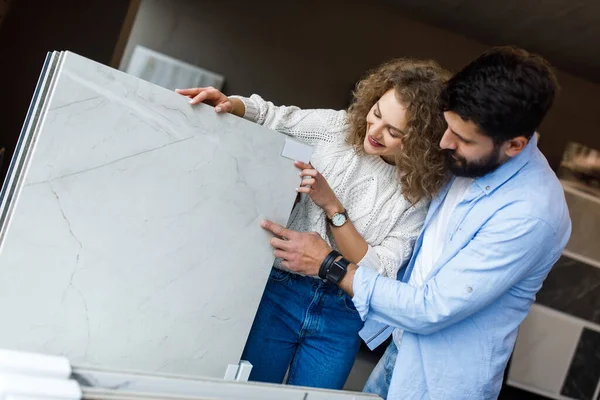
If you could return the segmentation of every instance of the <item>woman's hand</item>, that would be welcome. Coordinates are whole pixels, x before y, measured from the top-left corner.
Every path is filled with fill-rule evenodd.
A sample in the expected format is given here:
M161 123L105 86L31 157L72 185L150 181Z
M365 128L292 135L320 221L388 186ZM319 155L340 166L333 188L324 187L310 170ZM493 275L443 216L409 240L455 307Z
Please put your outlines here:
M297 190L298 192L308 194L314 202L316 204L323 209L330 219L336 212L341 212L344 210L342 205L339 201L324 177L311 165L297 160L294 164L303 171L300 174L303 178L301 186Z
M207 87L203 88L177 89L174 91L191 99L189 103L193 105L203 102L215 107L215 111L218 113L227 112L240 116L238 110L240 101L236 99L230 99L220 91L212 87Z

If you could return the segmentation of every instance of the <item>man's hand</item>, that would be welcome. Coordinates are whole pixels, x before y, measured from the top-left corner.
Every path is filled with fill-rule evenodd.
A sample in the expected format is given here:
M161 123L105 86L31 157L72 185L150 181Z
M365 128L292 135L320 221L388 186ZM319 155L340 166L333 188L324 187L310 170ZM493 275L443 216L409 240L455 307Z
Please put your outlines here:
M261 223L261 226L273 233L275 237L271 239L270 243L275 248L274 255L282 260L282 266L294 272L310 276L317 276L321 264L325 258L332 250L328 244L315 232L298 232L287 229L270 221L266 220Z

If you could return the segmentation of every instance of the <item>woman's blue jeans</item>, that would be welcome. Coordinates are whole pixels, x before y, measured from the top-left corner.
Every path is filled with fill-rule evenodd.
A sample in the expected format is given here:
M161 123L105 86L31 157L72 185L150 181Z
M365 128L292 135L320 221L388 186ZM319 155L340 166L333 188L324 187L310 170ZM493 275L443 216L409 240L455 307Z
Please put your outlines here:
M289 367L287 383L293 385L335 389L339 389L343 387L353 365L360 343L358 333L363 324L349 296L332 283L309 277L305 277L273 268L271 273L245 348L242 359L250 362L253 366L250 377L251 381L282 383Z

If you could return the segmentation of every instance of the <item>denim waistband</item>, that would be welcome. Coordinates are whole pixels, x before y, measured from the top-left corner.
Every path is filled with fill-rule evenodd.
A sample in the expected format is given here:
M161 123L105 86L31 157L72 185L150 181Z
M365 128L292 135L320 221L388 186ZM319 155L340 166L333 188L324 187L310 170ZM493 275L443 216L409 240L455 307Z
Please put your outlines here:
M295 280L298 284L312 285L315 289L323 291L325 293L330 293L340 295L345 293L335 284L326 280L316 277L308 276L299 274L275 267L272 268L275 269L280 273L289 275L289 278Z

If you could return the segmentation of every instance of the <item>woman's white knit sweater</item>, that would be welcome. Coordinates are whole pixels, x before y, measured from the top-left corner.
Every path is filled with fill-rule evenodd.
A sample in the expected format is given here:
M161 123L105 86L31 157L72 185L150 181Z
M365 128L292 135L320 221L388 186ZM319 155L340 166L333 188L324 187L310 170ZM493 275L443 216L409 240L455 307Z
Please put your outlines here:
M413 206L402 194L396 167L385 162L378 156L359 154L346 142L348 131L346 112L325 109L303 110L293 106L276 106L257 95L248 98L236 96L246 105L244 118L314 146L311 163L325 178L348 213L349 218L369 246L366 254L359 264L373 269L385 276L396 278L397 272L410 258L414 244L423 224L429 202L425 199ZM306 195L302 195L301 201L296 205L288 224L289 229L304 232L318 232L331 247L336 247L325 213ZM276 267L283 269L279 259L275 263Z

